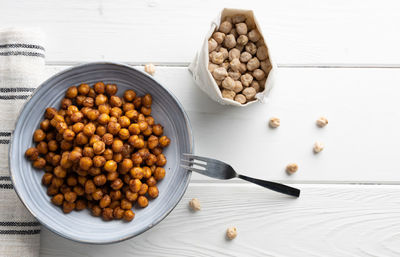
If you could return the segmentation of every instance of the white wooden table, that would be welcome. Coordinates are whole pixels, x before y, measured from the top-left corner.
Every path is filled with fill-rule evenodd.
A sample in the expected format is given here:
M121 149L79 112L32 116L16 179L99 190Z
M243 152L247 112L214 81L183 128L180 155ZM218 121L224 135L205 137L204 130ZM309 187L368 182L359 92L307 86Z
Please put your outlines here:
M48 36L47 59L47 71L49 76L70 66L85 62L103 60L125 62L141 69L145 63L152 62L157 65L156 78L176 95L184 106L192 122L197 154L211 156L226 161L247 175L292 184L302 190L301 198L293 199L237 180L223 183L195 174L183 199L171 214L156 227L133 239L114 245L99 246L78 244L57 236L43 228L41 240L41 256L328 256L400 256L400 172L399 168L400 120L400 38L399 34L400 6L396 0L380 1L345 0L221 1L204 0L190 1L169 0L57 1L51 0L29 1L2 0L0 11L1 26L40 26ZM243 109L221 106L213 102L194 85L187 67L199 46L211 20L224 7L233 7L254 9L279 68L277 81L266 104L259 104ZM194 214L188 210L188 200L194 197L200 198L203 210ZM225 229L234 224L240 233L234 241L229 242L224 239ZM290 177L283 171L288 162L298 162L300 171ZM281 118L281 127L275 130L267 128L267 119L273 115ZM312 145L317 140L324 142L327 148L319 155L312 154ZM328 117L329 125L323 129L315 127L315 119L321 115Z

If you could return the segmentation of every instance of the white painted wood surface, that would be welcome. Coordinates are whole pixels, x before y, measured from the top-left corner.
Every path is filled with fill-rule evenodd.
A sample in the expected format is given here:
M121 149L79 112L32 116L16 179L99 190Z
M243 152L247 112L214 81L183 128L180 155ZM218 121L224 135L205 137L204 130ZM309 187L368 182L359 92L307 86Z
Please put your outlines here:
M399 218L400 190L399 186L373 186L325 185L324 187L312 185L298 185L303 191L302 198L295 199L280 195L249 184L232 185L220 184L197 184L190 185L183 199L169 216L156 227L133 239L113 245L99 246L78 244L54 235L45 229L42 233L41 257L60 256L92 257L105 256L216 256L374 256L400 256ZM189 199L201 196L202 210L193 214L188 208ZM233 241L226 241L224 233L228 226L237 226L239 236Z
M0 10L1 26L41 26L47 34L49 43L47 54L49 62L77 62L99 60L113 60L133 63L154 62L171 64L186 63L191 61L211 21L223 7L229 7L254 9L278 64L283 65L354 65L381 65L398 66L400 58L398 28L400 7L397 0L331 0L327 1L307 0L258 1L254 0L239 1L225 0L221 1L205 0L186 1L174 0L142 0L138 1L124 0L89 0L85 1L77 0L47 0L27 1L21 0L3 0Z
M231 163L237 170L251 176L293 184L303 190L300 198L295 200L237 180L221 183L195 174L184 198L173 212L161 223L141 236L118 244L103 246L83 245L58 237L44 228L42 233L41 256L311 256L400 256L399 222L400 180L397 163L400 122L400 59L398 30L400 5L394 0L375 1L371 0L330 0L236 1L120 0L57 1L51 0L2 0L0 11L1 26L37 26L42 28L48 36L47 57L47 72L49 76L74 64L96 60L119 61L137 65L153 62L159 65L155 77L175 94L183 104L192 122L196 146L196 153L216 157ZM210 22L223 7L234 7L254 9L276 61L280 67L277 82L266 103L243 109L220 106L210 100L195 86L187 69L207 30ZM238 226L239 236L232 243L224 239L225 229L231 225ZM202 203L203 211L196 213L188 211L187 202L193 197L198 197ZM297 162L300 167L299 172L292 176L285 175L284 168L288 162ZM282 126L275 130L267 128L267 119L273 116L281 118ZM326 128L318 129L314 122L319 115L326 115L330 123ZM321 154L312 154L312 144L317 140L324 142L327 146Z

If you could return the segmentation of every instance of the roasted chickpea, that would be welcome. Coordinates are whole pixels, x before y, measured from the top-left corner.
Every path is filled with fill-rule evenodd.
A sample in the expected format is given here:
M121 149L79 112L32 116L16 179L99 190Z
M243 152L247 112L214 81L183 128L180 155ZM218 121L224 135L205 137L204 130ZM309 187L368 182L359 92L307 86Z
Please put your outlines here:
M125 128L129 127L130 123L130 119L126 116L122 116L118 118L118 123L119 123L121 127Z
M151 115L152 108L151 110L151 108L142 106L141 109L141 113L147 116Z
M148 185L144 183L141 185L141 187L138 193L140 195L144 195L146 194L148 190Z
M82 105L85 107L93 107L94 105L94 99L91 97L86 97L83 101Z
M139 180L143 178L144 174L143 169L140 167L135 167L131 169L130 172L131 176L136 179L140 179Z
M130 190L127 190L125 193L125 195L126 199L132 202L136 201L139 195L138 193L135 193Z
M107 130L105 126L97 126L96 130L96 134L101 137L107 132Z
M133 103L136 109L140 109L142 105L142 98L137 96L136 97L133 101Z
M137 202L140 207L144 208L148 206L148 199L144 196L140 195L142 196L139 196Z
M122 128L119 132L119 137L123 140L127 140L130 136L129 130L125 128Z
M96 189L96 187L93 181L94 180L89 180L91 179L87 180L86 179L85 186L85 193L88 194L92 194Z
M112 145L113 141L114 141L113 139L113 135L109 133L107 133L103 135L102 140L106 145Z
M110 116L115 117L117 118L121 116L123 112L121 108L114 106L115 107L111 108L110 112Z
M105 150L105 143L103 141L99 141L93 144L93 149L95 154L98 155L102 154Z
M51 202L56 205L59 206L61 206L63 203L64 199L64 195L60 193L55 195L51 198Z
M49 120L53 119L56 114L57 114L57 110L55 108L49 107L47 109L46 107L45 115L44 115L46 119L50 119Z
M113 160L109 160L105 163L104 168L104 170L108 172L115 172L117 169L117 163Z
M141 183L140 179L131 179L129 182L129 187L131 191L135 193L139 192L140 188L141 190L142 181Z
M78 122L82 121L84 117L84 114L83 113L79 111L80 112L77 112L73 113L70 117L71 121L75 123Z
M73 162L77 162L81 159L82 155L82 153L78 151L74 150L73 151L72 150L68 156L68 159Z
M77 97L78 93L78 90L76 86L72 86L68 88L65 95L66 97L71 99Z
M165 166L165 165L167 161L164 155L165 154L160 154L157 156L157 160L156 165L161 167Z
M122 161L123 160L123 156L122 153L114 153L113 156L113 160L117 162L118 163Z
M136 95L135 91L131 90L127 90L125 91L123 96L126 101L131 102L135 99Z
M117 139L115 139L112 144L112 149L114 153L118 153L122 151L123 147L123 142L121 140Z
M140 131L143 131L147 129L148 127L148 126L147 122L143 121L139 121L138 123Z
M69 191L71 192L67 192L64 194L64 198L66 201L71 203L76 201L77 195L75 192L73 192Z
M121 128L120 124L115 122L109 122L107 126L107 131L112 134L115 135L116 135L120 132L119 131Z
M138 153L142 158L143 160L147 160L150 155L150 153L148 149L147 148L143 148L139 150Z
M153 135L152 135L148 138L147 143L148 141L148 145L147 145L149 149L153 149L158 146L159 142L158 141L158 137L157 137Z
M102 170L100 168L92 166L88 171L88 174L92 176L96 176L100 174L101 174Z
M40 128L44 131L48 131L48 130L50 127L50 121L47 119L43 120L40 124Z
M96 96L95 100L95 104L98 106L103 105L107 103L108 99L105 95L101 94L100 94Z
M99 206L102 208L104 208L110 205L111 201L111 200L110 196L106 194L106 195L103 196L99 203Z
M163 136L159 138L159 142L161 147L166 147L170 144L170 140L167 136Z
M93 199L93 200L97 201L102 199L103 195L103 191L99 188L97 188L91 195L91 196Z
M109 208L104 208L102 211L102 218L106 221L112 220L113 218L113 209Z
M97 186L101 186L105 184L107 180L105 175L104 174L100 174L100 175L95 176L93 179L95 185Z
M152 176L146 180L146 184L150 187L155 186L157 182L157 180Z
M153 175L154 177L157 181L163 179L165 176L165 169L161 167L157 167L156 170L155 170Z
M114 95L110 97L110 101L109 102L112 107L121 107L122 105L122 100L117 96Z
M148 158L146 160L146 164L149 166L151 166L157 162L157 157L153 154L149 154Z
M60 166L58 166L54 168L54 175L59 178L65 178L67 174L67 171Z
M118 89L116 85L114 84L107 84L105 88L105 92L110 96L115 95L117 93Z
M139 153L132 154L132 158L131 156L134 165L140 165L143 161L143 160Z
M80 211L86 208L87 206L86 200L82 199L79 199L75 202L76 206L75 204L75 209L78 211Z
M128 221L128 222L133 220L135 216L135 215L132 210L125 210L123 215L123 219L126 221Z
M152 135L152 127L150 126L148 126L148 128L142 132L143 136L147 137L151 135Z
M119 175L118 172L109 172L107 175L107 180L109 181L113 181L117 179Z
M97 142L101 141L101 140L100 136L99 136L95 134L96 135L92 135L89 141L89 145L93 147L93 145Z
M122 188L123 184L122 180L118 178L112 182L110 186L111 186L111 188L115 190L120 190L118 189Z
M47 195L52 196L56 195L59 191L59 188L52 185L50 185L47 189Z
M130 159L123 159L120 165L119 166L119 170L120 174L124 174L128 172L133 166L133 161Z
M79 122L72 125L72 131L77 134L82 131L83 131L84 125L83 123Z
M32 147L28 149L27 149L25 153L25 156L31 160L33 161L37 160L39 156L39 152L37 148L33 147Z
M153 154L157 156L163 152L163 149L160 147L156 147L152 149L151 150L151 151Z
M141 113L138 114L137 122L144 121L146 120L144 115Z
M100 115L100 112L96 109L91 109L93 110L89 110L86 115L88 119L93 121L97 120Z
M42 129L37 129L34 133L33 138L35 142L38 142L43 141L46 137L46 135Z
M73 187L77 185L78 183L77 178L74 176L69 176L67 179L67 185Z
M151 198L155 198L158 197L159 193L159 191L157 187L155 186L150 186L148 189L148 194Z
M150 108L152 104L152 96L150 94L146 94L142 99L142 105L145 107Z
M53 175L54 174L49 173L45 173L42 177L42 184L45 185L50 185L52 181Z
M143 139L138 138L134 140L132 144L132 146L138 149L143 148L145 144Z
M110 116L109 115L105 113L101 113L98 118L97 121L99 123L104 125L108 124L110 120Z
M112 160L113 158L113 153L111 149L106 149L103 154L103 157L107 160Z
M98 106L98 110L100 114L105 114L109 115L110 113L110 111L111 107L107 104L102 104Z
M143 169L143 177L147 179L151 177L152 173L151 169L147 166L145 166L141 169Z
M68 213L72 212L75 208L76 203L75 205L75 203L72 203L65 201L63 203L63 211L64 213Z
M91 208L92 214L92 215L98 217L100 216L102 212L101 208L97 205L95 205Z
M91 147L85 146L87 147L84 147L82 152L83 156L91 158L95 157L94 156L94 151L92 147Z
M153 132L153 134L157 136L161 136L163 133L163 128L160 124L156 124L152 126Z
M44 168L46 164L46 160L43 158L40 157L36 159L33 163L33 167L37 169L42 169Z
M96 93L99 94L104 94L105 92L105 86L103 82L98 82L96 83L95 83L93 87Z
M85 186L85 184L87 180L87 178L82 176L78 176L78 183L83 186Z
M122 219L124 217L124 213L125 211L119 207L115 207L117 208L114 208L113 213L115 219Z
M130 210L132 207L132 203L126 199L122 199L121 202L121 208L126 210Z
M126 116L126 112L135 110L135 106L131 103L124 103L122 107L122 108L125 113Z
M115 117L114 116L110 117L110 122L112 122L117 123L118 121L119 120Z
M96 131L96 127L93 123L89 123L85 125L83 131L83 132L86 136L90 137L94 135Z
M120 200L122 198L122 194L120 190L111 190L110 195L111 199L114 201Z
M95 156L93 159L93 166L99 168L103 167L106 162L106 158L105 160L104 156Z
M88 157L82 157L79 162L79 167L82 169L87 171L93 164L92 159Z

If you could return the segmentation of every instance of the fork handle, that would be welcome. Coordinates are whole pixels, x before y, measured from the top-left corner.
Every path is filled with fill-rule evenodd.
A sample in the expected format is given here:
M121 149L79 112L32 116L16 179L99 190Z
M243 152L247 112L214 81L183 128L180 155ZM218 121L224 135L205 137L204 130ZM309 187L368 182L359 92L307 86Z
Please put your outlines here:
M238 175L238 178L240 178L247 181L264 187L274 191L289 195L296 197L299 197L300 193L300 190L298 189L274 182L257 179L242 175Z

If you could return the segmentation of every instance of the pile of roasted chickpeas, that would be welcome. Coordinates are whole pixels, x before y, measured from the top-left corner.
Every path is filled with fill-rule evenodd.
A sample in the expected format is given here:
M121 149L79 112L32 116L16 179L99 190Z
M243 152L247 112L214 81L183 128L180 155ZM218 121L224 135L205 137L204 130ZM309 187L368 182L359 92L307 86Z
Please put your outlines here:
M47 108L39 128L34 132L33 137L36 147L28 148L24 155L32 161L35 168L44 169L45 173L42 178L42 183L47 186L47 193L51 198L52 203L61 207L65 213L89 208L94 216L101 216L104 220L123 219L130 222L135 216L132 208L135 203L141 208L148 207L148 198L157 198L159 191L156 185L158 181L163 179L165 175L164 167L167 161L162 150L170 144L170 139L163 134L163 128L160 124L156 124L151 114L152 97L149 93L141 97L132 90L125 91L122 98L116 95L118 90L117 85L98 82L91 87L87 84L69 87L61 103L60 110L53 108Z
M263 91L265 88L266 79L272 67L268 54L268 50L264 41L260 33L254 24L254 20L250 20L243 15L236 15L231 17L227 17L221 23L217 31L214 32L208 42L209 58L208 70L209 70L220 89L223 97L244 104L255 99L256 94Z

